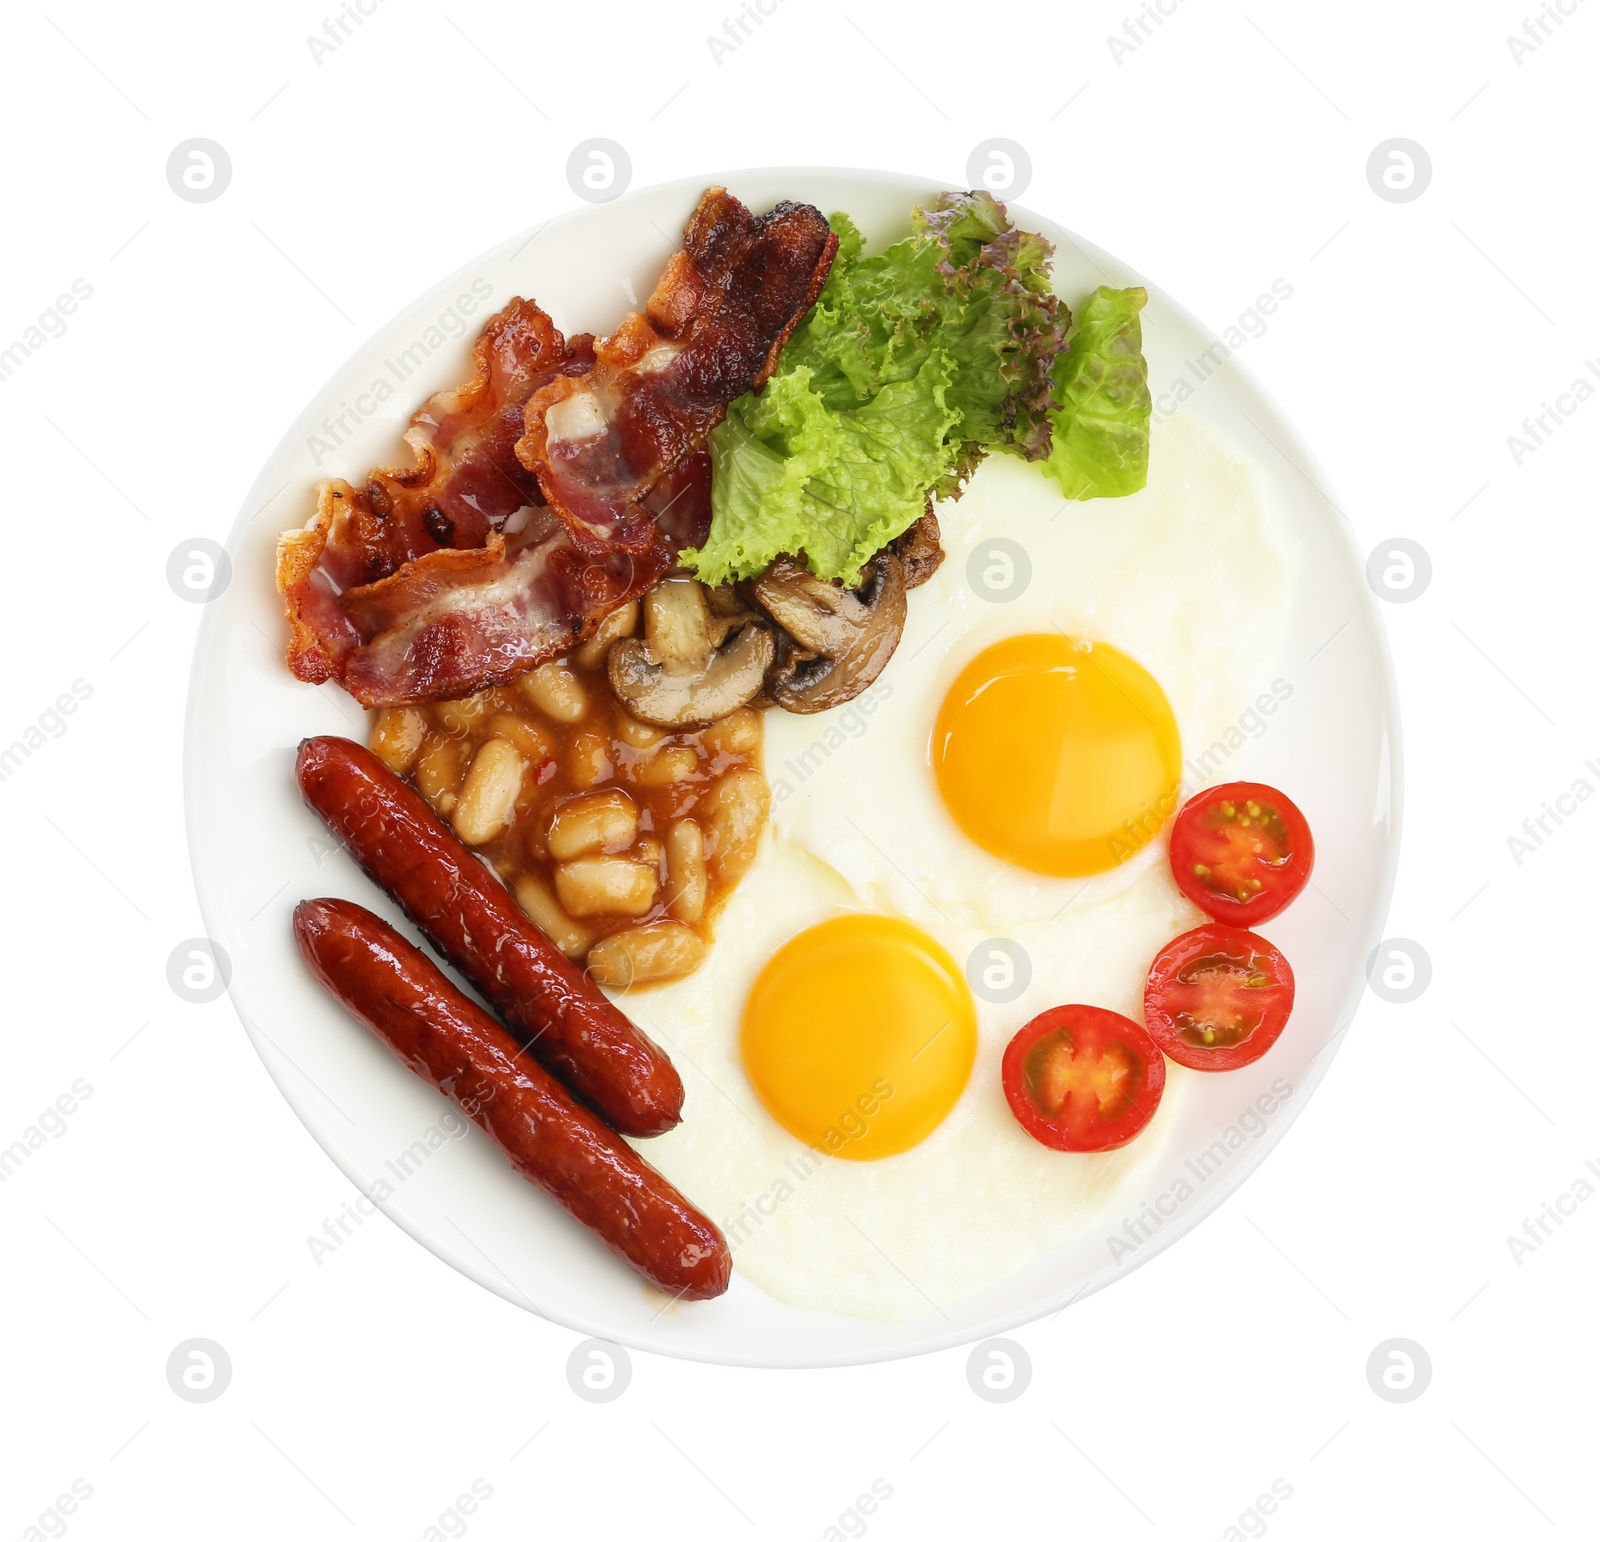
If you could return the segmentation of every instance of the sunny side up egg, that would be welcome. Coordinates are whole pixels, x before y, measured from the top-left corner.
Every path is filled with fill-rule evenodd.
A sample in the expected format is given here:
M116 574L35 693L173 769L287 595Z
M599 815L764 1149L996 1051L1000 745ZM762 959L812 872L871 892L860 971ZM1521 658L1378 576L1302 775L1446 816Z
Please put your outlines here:
M683 1124L649 1144L646 1156L725 1228L738 1272L781 1302L896 1322L940 1310L1137 1206L1189 1074L1174 1066L1153 1124L1127 1148L1094 1156L1050 1152L1021 1131L1005 1105L999 1067L1006 1041L1036 1013L1071 1000L1138 1016L1148 962L1171 937L1202 920L1169 877L1162 831L1181 791L1241 773L1245 756L1188 768L1184 759L1221 742L1271 682L1289 604L1291 563L1249 460L1183 415L1158 426L1149 488L1129 499L1071 504L1036 469L997 455L983 464L961 501L940 506L945 564L912 598L903 641L868 695L827 715L766 714L766 770L775 795L772 828L757 862L720 915L708 962L689 979L629 998L626 1009L679 1060L687 1090Z
M1120 865L1155 836L1164 817L1151 812L1175 810L1181 770L1180 740L1174 714L1159 684L1136 660L1112 645L1047 633L1014 635L984 649L962 670L943 698L934 727L929 757L945 807L962 831L987 852L1027 871L1066 877L1094 875Z
M919 928L896 918L850 912L808 928L783 945L761 971L745 998L741 1036L743 1061L751 1086L766 1109L786 1130L812 1148L828 1150L832 1134L833 1154L861 1162L896 1155L920 1143L944 1121L966 1087L976 1050L976 1012L969 987L952 958Z

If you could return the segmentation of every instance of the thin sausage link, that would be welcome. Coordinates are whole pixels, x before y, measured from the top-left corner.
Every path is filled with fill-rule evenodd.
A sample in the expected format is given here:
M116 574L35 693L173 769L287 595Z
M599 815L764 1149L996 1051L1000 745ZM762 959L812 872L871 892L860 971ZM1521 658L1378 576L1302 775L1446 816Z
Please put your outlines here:
M304 740L297 759L297 776L303 795L370 877L391 894L446 958L465 973L541 1060L622 1134L657 1135L677 1124L681 1113L684 1087L670 1061L528 918L511 894L431 812L421 798L364 747L334 736Z
M318 980L408 1067L448 1097L498 1144L516 1170L554 1199L656 1287L678 1299L710 1299L726 1291L731 1271L730 1250L718 1229L623 1140L521 1051L510 1034L448 981L430 960L377 917L346 900L304 901L294 913L299 948Z

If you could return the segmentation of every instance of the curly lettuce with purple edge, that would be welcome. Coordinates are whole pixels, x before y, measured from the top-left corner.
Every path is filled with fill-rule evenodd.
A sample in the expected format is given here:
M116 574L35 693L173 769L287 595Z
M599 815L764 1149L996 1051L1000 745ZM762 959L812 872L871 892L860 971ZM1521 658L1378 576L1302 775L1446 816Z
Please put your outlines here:
M1002 450L1045 465L1072 498L1107 495L1143 485L1143 460L1135 440L1148 437L1149 399L1145 391L1142 420L1126 377L1129 344L1142 372L1137 313L1143 291L1097 291L1069 348L1065 340L1071 316L1049 288L1050 245L1042 236L1013 227L1003 206L984 192L942 194L930 207L913 210L911 235L871 258L862 256L863 237L845 214L832 217L840 245L823 293L780 357L779 369L761 391L738 398L712 436L713 524L705 546L680 558L710 585L756 576L781 554L803 553L817 577L855 584L867 559L913 524L935 498L954 496L989 450ZM1129 317L1101 296L1139 296Z

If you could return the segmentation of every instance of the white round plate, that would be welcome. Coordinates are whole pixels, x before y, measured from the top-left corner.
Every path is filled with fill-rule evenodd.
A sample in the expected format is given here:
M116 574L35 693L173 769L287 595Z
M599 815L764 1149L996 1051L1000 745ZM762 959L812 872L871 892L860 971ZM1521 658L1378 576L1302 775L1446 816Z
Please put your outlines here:
M304 896L346 895L405 925L302 805L291 773L295 745L307 734L365 735L364 713L338 689L295 682L283 662L284 623L272 576L276 533L309 517L316 481L332 474L362 481L374 464L410 464L399 435L426 394L466 378L470 341L486 318L516 294L535 297L566 332L607 331L651 289L703 187L720 182L758 211L785 197L851 213L872 245L903 235L911 206L938 193L941 184L898 175L807 168L729 173L648 189L556 219L503 245L431 290L356 353L300 415L260 474L231 533L232 584L207 606L193 670L186 734L185 785L190 851L207 932L232 958L231 997L259 1054L298 1116L351 1181L426 1247L492 1291L583 1333L686 1358L750 1365L803 1366L874 1361L963 1343L1015 1327L1096 1290L1148 1259L1208 1214L1262 1161L1310 1097L1363 990L1365 958L1380 938L1397 854L1401 794L1397 709L1385 642L1348 523L1306 449L1271 401L1232 360L1209 377L1186 407L1260 461L1274 510L1298 556L1292 618L1275 671L1294 683L1293 700L1228 772L1291 787L1318 835L1317 886L1272 924L1299 981L1293 1026L1257 1066L1196 1081L1146 1193L1155 1210L1134 1221L1135 1249L1111 1248L1129 1218L1119 1213L1078 1241L940 1314L898 1325L787 1308L738 1275L720 1301L669 1307L560 1210L522 1181L478 1130L441 1140L450 1107L323 994L302 965L291 936L291 909ZM1181 308L1152 288L1143 329L1156 394L1186 375L1213 340ZM1056 241L1055 284L1070 304L1098 285L1145 282L1113 257L1023 208L1014 218Z

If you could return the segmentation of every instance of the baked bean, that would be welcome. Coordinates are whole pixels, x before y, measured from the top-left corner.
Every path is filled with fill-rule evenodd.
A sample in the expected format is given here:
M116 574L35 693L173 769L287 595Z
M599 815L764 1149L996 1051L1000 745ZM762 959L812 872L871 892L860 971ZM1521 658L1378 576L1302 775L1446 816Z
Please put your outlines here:
M511 741L523 756L530 768L536 770L554 758L554 742L548 733L530 719L508 712L500 712L488 720L487 730L490 735Z
M611 646L617 640L634 635L638 628L639 606L637 601L631 601L605 616L593 637L579 647L573 654L574 661L583 669L598 670L603 666Z
M687 746L666 746L648 759L635 763L630 772L631 779L639 785L650 788L660 788L690 779L698 773L700 766L699 759L694 750Z
M598 852L617 853L633 845L638 833L639 815L636 805L621 789L614 788L569 799L556 808L546 840L547 851L559 862Z
M761 768L763 709L750 705L703 729L664 730L633 718L614 694L605 672L605 654L618 638L644 631L644 607L634 603L608 615L593 639L558 662L463 700L387 709L372 719L372 745L415 784L442 819L453 822L567 956L583 962L593 956L597 974L639 989L692 971L703 960L718 909L756 856L770 798ZM658 643L667 644L686 626L716 635L738 608L737 594L682 581L658 597L650 618Z
M614 932L594 943L587 956L588 971L599 985L620 990L682 977L696 970L705 957L706 941L693 929L676 921L660 921Z
M490 710L493 704L492 693L485 691L470 697L457 700L434 703L432 709L436 721L453 737L460 738L467 736Z
M488 741L479 749L468 772L452 815L455 832L469 845L481 845L500 833L509 823L528 768L515 746L506 739L496 738Z
M738 709L708 726L702 733L703 742L715 752L744 755L752 752L761 744L762 724L759 712L747 706Z
M740 769L725 774L702 802L700 810L705 821L706 853L721 884L731 886L741 878L756 856L770 805L770 792L764 775L752 769Z
M590 856L563 863L555 867L555 891L562 908L576 918L608 915L643 916L651 909L659 886L657 870L622 856Z
M528 873L517 879L513 887L519 905L534 923L570 958L582 958L589 949L594 934L563 911L549 885L536 874Z
M448 818L455 806L464 765L464 752L460 743L440 732L431 732L426 738L415 766L415 781L419 791L441 817Z
M409 707L383 709L377 713L369 745L380 760L399 776L407 773L416 759L427 731L427 722L421 712Z
M668 912L674 919L687 923L700 922L704 916L707 886L704 837L699 825L685 818L674 823L669 830L666 843Z
M574 785L583 788L596 787L613 777L614 770L607 739L597 731L585 730L577 733L571 738L568 759L568 774Z
M666 730L644 723L624 712L619 715L614 729L619 741L630 748L640 750L654 748L666 735Z
M531 703L548 717L559 723L572 724L583 718L587 710L587 694L583 685L565 664L550 663L538 667L519 679L522 690Z

